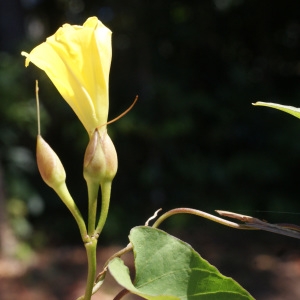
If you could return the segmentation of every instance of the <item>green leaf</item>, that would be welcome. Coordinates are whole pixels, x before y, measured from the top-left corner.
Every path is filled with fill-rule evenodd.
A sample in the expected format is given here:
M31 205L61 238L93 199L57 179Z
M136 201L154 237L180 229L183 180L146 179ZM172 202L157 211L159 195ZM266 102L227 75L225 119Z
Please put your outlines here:
M291 106L287 106L279 104L268 102L255 102L257 103L253 103L253 105L258 106L264 106L274 108L283 111L292 115L298 118L300 118L300 108L298 108Z
M111 274L120 285L121 285L132 293L140 296L146 299L155 300L180 300L180 298L166 295L166 294L158 296L153 294L153 295L148 294L143 292L134 286L131 280L129 273L128 267L124 265L124 261L119 258L114 258L109 264L109 270Z
M109 264L109 271L119 284L126 288L132 293L136 294L146 299L165 300L186 299L217 300L238 300L253 299L251 295L232 279L224 276L214 267L201 257L191 246L160 230L144 226L132 228L129 238L132 244L135 258L136 277L133 285L130 278L128 269L120 258L113 259Z

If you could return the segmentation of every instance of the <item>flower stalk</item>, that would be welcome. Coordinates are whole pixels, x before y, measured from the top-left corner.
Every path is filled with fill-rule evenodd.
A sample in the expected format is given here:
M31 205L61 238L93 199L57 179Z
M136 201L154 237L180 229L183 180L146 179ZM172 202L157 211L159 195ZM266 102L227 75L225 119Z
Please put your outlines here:
M79 211L65 184L66 175L62 163L56 154L40 135L40 129L38 130L37 147L37 161L42 178L59 196L71 212L77 223L86 249L88 262L88 274L84 300L90 300L95 280L96 268L96 253L97 241L106 221L109 208L112 181L117 171L118 162L115 148L107 132L107 122L109 106L109 74L112 54L111 43L111 31L95 17L91 17L81 26L65 24L44 42L33 49L30 53L22 52L21 54L26 57L25 67L31 62L41 69L46 73L62 96L76 114L88 133L90 140L84 156L83 175L87 183L88 195L88 214L87 227ZM102 199L100 216L97 222L97 205L99 188L101 188ZM36 84L36 94L39 89Z
M84 300L90 300L93 292L93 288L95 280L96 274L96 256L97 242L97 238L93 237L92 237L89 242L85 243L86 253L87 253L88 267L88 274L87 278L85 291Z
M108 181L101 184L101 201L102 199L101 206L101 210L99 220L97 226L95 230L95 234L99 236L101 233L106 222L106 221L108 214L110 202L111 190L112 181Z

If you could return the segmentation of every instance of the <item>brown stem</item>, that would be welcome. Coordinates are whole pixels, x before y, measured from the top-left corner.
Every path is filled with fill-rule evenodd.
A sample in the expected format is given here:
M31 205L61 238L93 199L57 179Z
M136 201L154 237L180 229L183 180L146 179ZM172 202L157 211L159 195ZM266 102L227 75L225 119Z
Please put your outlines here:
M129 293L130 292L126 289L124 289L118 293L113 300L119 300Z

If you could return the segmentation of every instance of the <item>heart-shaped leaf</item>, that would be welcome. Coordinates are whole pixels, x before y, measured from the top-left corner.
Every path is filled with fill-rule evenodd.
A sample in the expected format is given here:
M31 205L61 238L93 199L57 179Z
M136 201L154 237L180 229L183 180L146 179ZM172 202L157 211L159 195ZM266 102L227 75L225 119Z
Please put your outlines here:
M133 293L150 300L159 300L192 299L211 300L215 299L222 300L240 300L253 299L251 295L232 279L224 276L214 267L205 260L189 245L163 231L149 227L143 226L132 228L129 238L133 246L135 261L136 275L134 285L130 278L128 269L120 258L113 259L109 264L109 271L118 283Z
M253 105L258 106L264 106L274 108L283 111L292 115L298 118L300 118L300 108L298 108L291 106L287 106L279 104L268 102L255 102L257 103L253 103Z

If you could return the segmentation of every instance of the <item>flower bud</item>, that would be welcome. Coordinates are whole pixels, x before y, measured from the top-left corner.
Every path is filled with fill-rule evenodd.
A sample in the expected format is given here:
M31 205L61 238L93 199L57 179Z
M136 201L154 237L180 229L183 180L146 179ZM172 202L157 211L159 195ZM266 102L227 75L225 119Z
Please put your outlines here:
M111 140L106 130L100 133L97 128L92 135L89 143L86 150L84 158L84 176L86 180L90 180L98 184L108 181L112 181L117 171L118 164L117 155L114 145Z
M55 190L63 183L64 183L66 178L66 174L63 166L59 158L53 150L45 140L39 134L37 137L36 155L38 168L42 178L46 184Z

